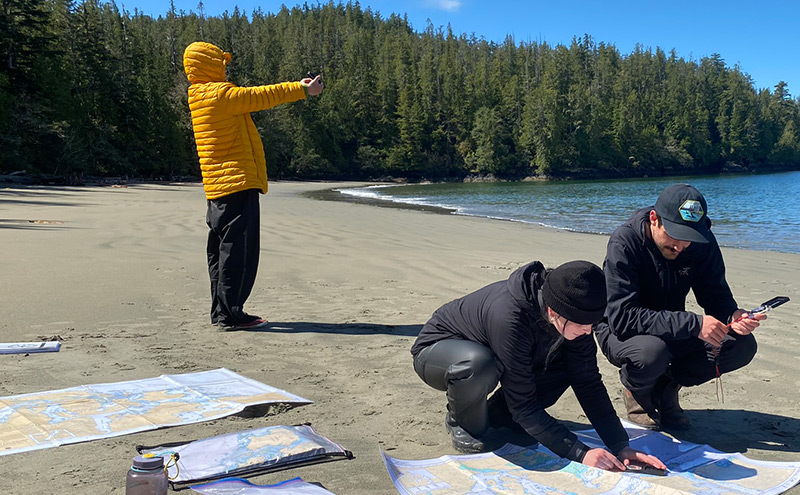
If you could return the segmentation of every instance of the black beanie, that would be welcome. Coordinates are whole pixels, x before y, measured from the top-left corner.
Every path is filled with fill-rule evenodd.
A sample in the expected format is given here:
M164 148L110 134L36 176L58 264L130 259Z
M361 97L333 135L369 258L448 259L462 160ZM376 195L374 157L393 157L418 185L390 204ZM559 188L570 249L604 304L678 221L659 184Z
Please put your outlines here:
M607 302L606 297L606 290L604 274L598 266L587 261L573 261L564 264L552 270L547 275L542 286L542 303L569 321L579 324L592 324L598 322L603 316Z

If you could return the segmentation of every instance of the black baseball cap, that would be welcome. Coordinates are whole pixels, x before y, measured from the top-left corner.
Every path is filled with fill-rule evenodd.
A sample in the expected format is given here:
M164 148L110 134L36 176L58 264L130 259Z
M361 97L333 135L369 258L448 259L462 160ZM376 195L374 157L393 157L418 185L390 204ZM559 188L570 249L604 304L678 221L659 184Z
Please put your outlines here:
M711 237L707 215L707 203L702 194L692 186L687 184L676 184L666 187L656 201L655 210L661 218L667 234L674 239L691 242L708 243Z

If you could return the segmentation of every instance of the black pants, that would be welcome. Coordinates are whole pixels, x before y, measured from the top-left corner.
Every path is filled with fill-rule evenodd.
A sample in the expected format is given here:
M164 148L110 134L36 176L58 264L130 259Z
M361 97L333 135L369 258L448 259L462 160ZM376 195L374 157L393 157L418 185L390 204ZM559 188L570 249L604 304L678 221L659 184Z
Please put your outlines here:
M711 346L696 338L668 342L654 336L640 335L621 341L605 327L596 333L601 350L611 363L620 368L620 376L622 384L631 391L634 397L648 411L655 411L654 397L658 393L656 389L659 382L663 383L662 376L667 375L673 381L683 386L696 386L716 378L715 362L718 363L720 375L743 367L751 362L756 353L757 345L753 335L741 336L731 331L724 339L715 359L714 351Z
M480 436L491 426L496 427L521 428L512 420L504 399L501 386L487 401L487 396L494 390L502 374L502 365L488 347L472 341L455 339L445 339L437 342L421 350L414 358L414 369L424 382L437 390L446 391L449 411L452 419L472 435ZM553 405L569 387L569 379L561 361L557 359L548 366L547 370L536 375L536 390L539 401L545 408Z
M259 261L260 243L260 223L259 192L256 188L234 193L215 200L208 200L206 220L209 230L207 245L207 256L212 298L211 313L211 324L233 325L247 322L253 319L244 312L243 307L250 294L255 281Z

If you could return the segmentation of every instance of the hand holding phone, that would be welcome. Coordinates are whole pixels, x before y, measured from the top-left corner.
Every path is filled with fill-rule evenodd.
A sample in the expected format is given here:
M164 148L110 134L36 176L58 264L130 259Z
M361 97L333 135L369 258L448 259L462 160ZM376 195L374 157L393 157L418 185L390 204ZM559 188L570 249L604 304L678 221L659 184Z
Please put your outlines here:
M667 476L667 469L661 469L645 464L638 464L632 463L627 466L626 472L636 474L644 474L660 476Z
M727 327L729 331L731 330L740 335L747 335L753 332L759 325L760 321L766 319L766 316L759 316L789 301L789 298L785 296L778 296L766 301L759 306L751 310L746 312L742 310L737 310L738 317L729 323Z
M315 78L319 75L320 77L319 81L321 85L322 83L321 74L318 74L312 71L308 71L307 73L307 77L313 80Z
M300 81L304 87L306 92L306 96L313 96L318 95L322 92L324 88L323 84L321 80L321 76L309 71L307 74L308 78L304 78Z

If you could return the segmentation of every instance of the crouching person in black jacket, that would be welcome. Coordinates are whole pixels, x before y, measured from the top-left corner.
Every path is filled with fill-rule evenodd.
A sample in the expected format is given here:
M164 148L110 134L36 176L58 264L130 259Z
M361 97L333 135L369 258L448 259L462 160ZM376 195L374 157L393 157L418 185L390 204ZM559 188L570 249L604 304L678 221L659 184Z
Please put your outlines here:
M600 267L585 261L573 261L547 271L540 262L533 262L516 270L506 281L496 282L441 307L424 326L411 350L416 373L430 386L447 393L446 425L456 449L468 453L488 450L484 435L490 427L507 427L528 435L560 456L592 466L610 470L624 470L631 460L664 469L664 465L657 458L630 448L627 435L617 416L601 379L596 359L596 347L590 327L602 317L606 304L605 278ZM546 412L570 386L573 390L588 418L610 451L590 448ZM501 387L487 400L499 382Z
M639 210L610 236L604 268L607 283L608 301L605 317L594 329L602 351L611 363L620 368L628 419L647 428L686 429L691 421L679 404L679 391L682 387L699 385L751 363L758 347L752 333L767 316L749 314L738 306L726 281L723 257L711 228L706 200L698 190L688 184L674 184L664 189L653 206ZM704 311L703 315L686 310L686 299L690 289Z

